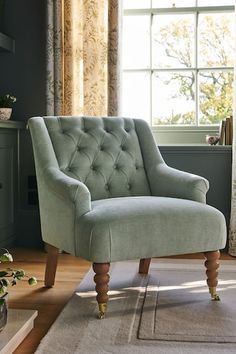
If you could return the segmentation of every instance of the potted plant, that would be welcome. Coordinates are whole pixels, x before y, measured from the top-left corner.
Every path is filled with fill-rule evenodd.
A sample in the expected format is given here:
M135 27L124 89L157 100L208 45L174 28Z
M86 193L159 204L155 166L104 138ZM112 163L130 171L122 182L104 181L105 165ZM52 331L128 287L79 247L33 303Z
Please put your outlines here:
M29 285L33 285L37 284L37 279L34 277L29 277L25 272L23 269L15 269L8 267L3 269L0 265L0 332L2 331L5 326L7 322L7 313L8 309L7 304L7 297L8 293L7 290L9 285L13 286L17 284L17 282L26 278L28 279L28 283ZM0 264L5 262L13 262L13 258L12 256L7 249L0 249L4 251L3 252L0 256Z
M16 101L16 97L9 94L5 94L5 95L0 96L0 120L6 120L10 119L12 111L12 106Z

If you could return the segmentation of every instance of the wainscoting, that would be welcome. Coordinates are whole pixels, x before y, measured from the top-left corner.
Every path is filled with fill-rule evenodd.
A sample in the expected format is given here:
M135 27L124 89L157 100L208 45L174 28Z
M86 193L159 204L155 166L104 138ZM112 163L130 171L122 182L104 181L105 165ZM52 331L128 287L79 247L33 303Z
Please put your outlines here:
M19 175L19 148L18 150L19 142L19 131L25 127L23 123L11 121L1 121L0 122L0 247L10 247L15 243L16 235L16 218L18 206L18 196L19 187L18 189Z
M231 172L232 150L230 146L186 145L161 145L160 150L166 163L170 166L181 170L200 175L208 179L210 183L210 188L207 197L207 203L217 208L225 215L227 224L229 226L231 191ZM33 210L31 205L31 209L18 210L19 218L17 244L21 246L32 247L32 246L41 245L40 235L39 214L37 206Z
M231 146L223 146L193 145L195 146L187 145L179 146L181 145L163 146L165 145L159 147L165 162L170 166L185 171L203 176L209 180L210 186L207 196L207 203L219 209L225 216L228 226L229 224L230 212L231 204L230 206L231 194L231 176L232 154L232 150Z

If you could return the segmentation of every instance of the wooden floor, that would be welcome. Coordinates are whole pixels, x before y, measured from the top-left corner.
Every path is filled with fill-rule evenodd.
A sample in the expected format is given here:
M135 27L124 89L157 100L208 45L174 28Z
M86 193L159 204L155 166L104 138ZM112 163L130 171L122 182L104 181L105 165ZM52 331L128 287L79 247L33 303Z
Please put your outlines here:
M33 287L29 287L26 281L19 282L15 287L10 288L9 307L13 308L32 309L37 309L39 314L35 321L35 326L28 336L17 349L14 353L19 354L30 354L34 353L41 339L47 332L49 328L56 318L64 306L72 295L75 288L80 282L90 267L91 263L67 254L60 254L55 286L50 289L44 288L43 282L46 253L42 251L29 249L15 249L11 250L14 260L14 268L19 268L23 269L30 275L36 276L38 280L38 284ZM198 254L196 255L187 255L171 258L203 258ZM235 260L235 258L223 253L221 258Z

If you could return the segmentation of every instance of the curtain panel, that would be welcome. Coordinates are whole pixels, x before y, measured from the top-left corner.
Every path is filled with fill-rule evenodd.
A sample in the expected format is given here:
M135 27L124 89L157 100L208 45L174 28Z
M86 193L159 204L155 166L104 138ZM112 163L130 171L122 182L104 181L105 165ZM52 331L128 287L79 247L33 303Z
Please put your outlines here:
M120 78L121 74L120 65L120 50L122 2L117 0L47 0L47 86L46 90L47 100L47 115L88 115L92 116L111 115L119 115L120 107Z

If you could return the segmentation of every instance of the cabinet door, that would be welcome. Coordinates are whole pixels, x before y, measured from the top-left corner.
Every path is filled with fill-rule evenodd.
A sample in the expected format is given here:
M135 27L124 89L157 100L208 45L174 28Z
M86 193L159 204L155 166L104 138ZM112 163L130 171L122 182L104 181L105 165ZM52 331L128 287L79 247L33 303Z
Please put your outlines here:
M16 177L16 136L15 132L9 132L0 132L0 182L1 186L0 191L0 247L8 247L13 244L15 231L14 228L15 211L14 209L16 194L16 183L15 185Z

